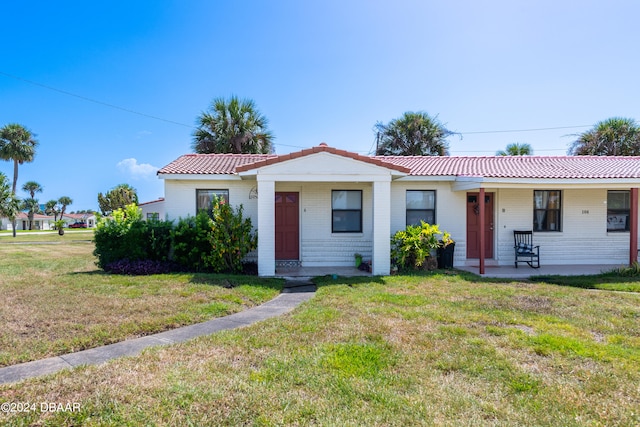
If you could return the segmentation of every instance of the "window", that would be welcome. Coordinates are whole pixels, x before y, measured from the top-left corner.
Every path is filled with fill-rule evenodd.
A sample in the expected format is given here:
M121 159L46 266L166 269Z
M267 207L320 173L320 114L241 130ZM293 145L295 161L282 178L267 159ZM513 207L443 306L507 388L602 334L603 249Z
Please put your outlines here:
M362 232L362 191L358 190L332 190L332 232L336 233L345 232Z
M608 191L607 198L607 231L629 231L630 199L630 191L620 190L613 191Z
M146 217L147 221L158 221L159 219L159 214L158 212L150 213L150 212L146 214Z
M533 227L534 231L561 231L561 191L557 190L534 190L534 210Z
M203 210L205 210L210 213L213 207L214 198L222 199L223 203L228 203L229 195L227 190L219 190L197 189L196 192L197 205L196 206L196 212Z
M406 225L419 225L421 220L431 224L435 224L435 190L406 190Z

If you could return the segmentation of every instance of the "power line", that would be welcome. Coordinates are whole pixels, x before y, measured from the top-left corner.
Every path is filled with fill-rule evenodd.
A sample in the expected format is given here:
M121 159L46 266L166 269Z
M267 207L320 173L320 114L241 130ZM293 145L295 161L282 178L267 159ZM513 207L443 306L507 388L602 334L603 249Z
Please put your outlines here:
M66 95L97 104L130 113L149 118L189 128L196 128L192 125L189 125L171 120L140 112L101 101L80 95L60 89L16 76L0 71L0 75L2 75L40 87Z
M172 124L197 130L196 126L186 124L137 111L77 94L37 82L7 73L0 70L0 75L20 81L49 90L89 102L148 118L161 121ZM533 132L540 131L583 128L592 127L592 125L576 125L572 126L566 126L539 128L520 129L500 130L475 131L463 132L454 132L462 135L483 134L506 133ZM292 145L278 144L279 145L301 148L305 148Z
M591 127L594 125L577 125L575 126L562 126L558 127L536 128L525 129L503 130L482 131L462 132L456 132L464 135L475 134L505 133L530 132L552 130L571 129Z

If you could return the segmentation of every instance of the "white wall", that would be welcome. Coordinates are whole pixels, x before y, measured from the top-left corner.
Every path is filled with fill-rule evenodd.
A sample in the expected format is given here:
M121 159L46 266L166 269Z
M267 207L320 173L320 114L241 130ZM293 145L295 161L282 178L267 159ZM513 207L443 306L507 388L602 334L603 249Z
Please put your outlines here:
M540 245L540 264L627 264L629 259L629 232L607 232L607 189L562 189L562 232L534 232L534 244ZM497 193L497 232L498 248L497 255L501 265L514 264L513 236L513 229L526 230L533 230L533 189L499 189Z

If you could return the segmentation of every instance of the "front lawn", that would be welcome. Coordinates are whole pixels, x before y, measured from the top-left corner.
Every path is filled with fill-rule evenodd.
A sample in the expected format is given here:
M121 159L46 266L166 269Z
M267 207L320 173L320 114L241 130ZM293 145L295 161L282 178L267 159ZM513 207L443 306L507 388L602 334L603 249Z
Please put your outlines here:
M540 283L483 279L471 274L450 274L377 278L320 279L317 296L289 314L240 329L221 332L178 345L147 350L142 355L0 387L0 402L34 402L79 403L79 411L62 413L41 412L1 415L9 425L384 425L396 426L419 425L634 426L640 423L640 294L591 290Z
M258 279L250 276L230 276L199 274L175 274L133 277L106 274L97 269L92 253L94 246L89 241L93 233L67 233L63 236L55 235L22 235L17 238L3 237L0 243L0 292L4 303L0 315L0 367L81 350L199 322L234 313L258 305L275 297L282 288L283 281ZM50 244L23 244L32 240Z

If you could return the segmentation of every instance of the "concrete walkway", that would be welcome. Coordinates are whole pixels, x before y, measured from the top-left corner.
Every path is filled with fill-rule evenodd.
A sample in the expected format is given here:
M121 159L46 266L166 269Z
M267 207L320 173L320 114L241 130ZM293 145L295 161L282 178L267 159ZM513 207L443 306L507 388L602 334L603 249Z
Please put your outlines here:
M29 378L54 373L64 369L70 369L78 366L100 364L115 358L136 355L146 348L183 342L196 337L207 335L220 331L238 328L287 313L302 303L312 298L316 289L315 285L308 281L287 281L281 294L272 300L254 308L225 317L213 319L209 321L134 339L124 341L101 347L6 367L0 369L0 384L16 382Z

